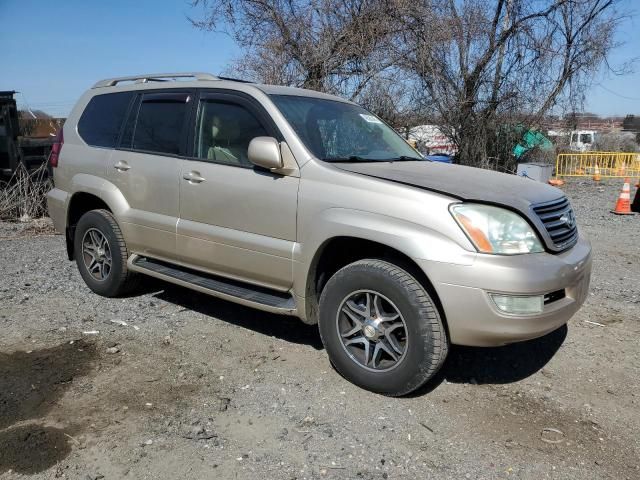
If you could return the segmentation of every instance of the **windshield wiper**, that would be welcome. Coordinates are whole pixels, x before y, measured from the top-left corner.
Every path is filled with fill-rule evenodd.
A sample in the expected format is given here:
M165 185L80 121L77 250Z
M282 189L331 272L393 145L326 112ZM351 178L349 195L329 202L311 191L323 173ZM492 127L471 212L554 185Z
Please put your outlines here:
M401 161L423 161L424 159L422 158L406 156L401 156L393 158L384 160L384 161L390 162Z
M333 163L341 163L362 162L374 162L379 160L374 159L370 159L363 157L352 155L353 156L338 158L326 158L322 160Z
M322 160L333 163L342 163L365 162L384 162L407 161L425 161L421 158L407 156L403 156L395 157L387 159L375 159L357 156L353 156L338 158L326 158Z

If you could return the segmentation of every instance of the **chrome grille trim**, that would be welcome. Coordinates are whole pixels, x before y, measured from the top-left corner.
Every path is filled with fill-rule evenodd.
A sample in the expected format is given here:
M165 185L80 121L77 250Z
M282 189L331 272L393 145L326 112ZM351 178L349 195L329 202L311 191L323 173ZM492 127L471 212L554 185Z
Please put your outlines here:
M538 217L542 223L554 249L558 251L565 250L573 246L577 242L578 236L578 231L574 213L568 200L565 196L561 198L550 202L538 204L532 206L533 211Z

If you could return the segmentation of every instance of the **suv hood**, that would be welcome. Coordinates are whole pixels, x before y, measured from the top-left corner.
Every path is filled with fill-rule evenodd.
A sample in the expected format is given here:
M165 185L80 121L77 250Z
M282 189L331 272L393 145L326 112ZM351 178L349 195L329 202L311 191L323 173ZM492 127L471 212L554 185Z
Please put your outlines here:
M464 201L472 201L498 205L519 212L537 231L549 251L559 252L571 247L576 242L578 237L574 216L568 201L561 190L533 180L511 175L477 168L426 161L406 161L393 163L374 162L366 163L337 163L332 165L338 169L435 192Z
M392 163L387 162L335 163L331 166L347 171L428 190L447 195L461 200L495 204L517 209L528 218L532 217L531 205L556 200L565 196L563 192L554 187L529 179L507 174L477 168L426 161L405 161Z

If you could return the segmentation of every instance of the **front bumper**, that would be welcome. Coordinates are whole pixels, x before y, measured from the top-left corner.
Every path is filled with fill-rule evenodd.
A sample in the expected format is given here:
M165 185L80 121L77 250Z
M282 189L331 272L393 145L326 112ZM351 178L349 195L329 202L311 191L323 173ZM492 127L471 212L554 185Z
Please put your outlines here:
M441 302L447 320L451 343L472 346L497 346L542 336L564 325L576 312L584 302L588 294L591 271L591 245L584 237L580 237L576 245L569 250L556 255L546 253L505 256L478 254L472 265L460 265L420 260L418 262L432 282ZM532 315L511 315L499 311L488 294L497 293L512 295L543 295L564 289L565 297L544 305L543 313Z

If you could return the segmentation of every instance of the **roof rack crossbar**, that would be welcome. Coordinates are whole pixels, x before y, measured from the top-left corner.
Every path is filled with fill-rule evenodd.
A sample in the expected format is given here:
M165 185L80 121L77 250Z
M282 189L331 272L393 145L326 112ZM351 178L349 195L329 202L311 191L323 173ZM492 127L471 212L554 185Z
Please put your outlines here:
M144 74L131 76L111 78L98 81L92 88L98 88L116 86L118 83L131 81L141 83L146 83L150 81L160 81L163 79L193 78L199 81L208 80L218 80L220 78L208 73L198 72L189 72L185 73L170 73Z

